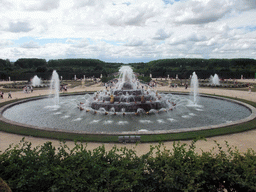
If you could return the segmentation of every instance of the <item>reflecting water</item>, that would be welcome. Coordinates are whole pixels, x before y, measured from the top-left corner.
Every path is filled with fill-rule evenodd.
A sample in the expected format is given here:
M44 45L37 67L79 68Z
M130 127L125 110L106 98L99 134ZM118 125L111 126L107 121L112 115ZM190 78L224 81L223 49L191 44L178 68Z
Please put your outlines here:
M6 110L3 115L6 118L18 122L31 125L35 125L41 127L46 127L67 130L74 130L91 132L95 133L100 132L108 132L147 131L174 130L184 128L191 128L224 123L230 122L247 117L251 114L250 110L245 107L235 103L223 100L205 97L200 97L197 105L190 105L188 98L188 95L173 95L173 97L183 101L181 105L176 105L174 109L170 110L165 110L153 111L148 114L144 113L138 113L136 116L134 113L128 114L123 114L121 111L116 113L112 112L107 113L99 111L96 113L92 110L88 111L79 109L76 104L86 100L87 95L78 95L76 96L67 96L59 98L59 105L51 106L54 102L54 98L47 98L28 102L16 105ZM184 105L184 101L188 101L185 107Z

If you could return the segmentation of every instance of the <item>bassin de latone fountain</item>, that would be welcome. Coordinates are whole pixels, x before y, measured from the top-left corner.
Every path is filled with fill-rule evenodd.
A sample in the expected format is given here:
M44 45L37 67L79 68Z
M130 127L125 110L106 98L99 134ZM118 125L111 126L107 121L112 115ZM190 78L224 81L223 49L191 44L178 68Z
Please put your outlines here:
M191 94L161 93L149 86L138 81L131 67L127 66L122 66L119 71L119 76L117 80L113 80L110 86L93 93L87 93L72 95L59 95L59 77L57 72L53 71L52 77L51 92L50 96L17 104L8 108L4 109L3 115L6 119L26 125L41 129L45 128L55 130L69 132L97 134L153 134L178 132L217 127L234 123L250 117L252 113L251 108L236 102L198 94L198 78L195 72L191 77Z

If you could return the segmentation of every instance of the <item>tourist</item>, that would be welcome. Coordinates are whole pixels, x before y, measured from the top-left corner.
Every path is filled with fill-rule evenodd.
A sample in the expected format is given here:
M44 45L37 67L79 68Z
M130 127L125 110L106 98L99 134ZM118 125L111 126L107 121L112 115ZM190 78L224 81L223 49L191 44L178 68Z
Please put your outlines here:
M28 85L26 88L26 93L29 93L30 89L30 87Z
M29 93L29 87L27 86L25 86L23 90L25 94L26 93Z
M3 100L3 98L4 92L0 92L0 95Z
M11 92L8 93L8 98L12 98Z

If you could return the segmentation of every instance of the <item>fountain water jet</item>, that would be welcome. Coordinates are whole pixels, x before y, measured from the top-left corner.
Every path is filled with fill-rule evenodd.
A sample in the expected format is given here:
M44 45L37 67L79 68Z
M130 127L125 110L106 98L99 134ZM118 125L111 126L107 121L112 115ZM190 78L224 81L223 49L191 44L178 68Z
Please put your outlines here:
M124 113L130 112L137 113L138 109L142 109L148 112L152 109L158 110L168 107L168 102L161 100L162 96L156 92L148 89L147 91L144 89L145 85L141 84L136 78L135 74L133 72L132 68L128 66L122 66L119 71L119 79L117 83L113 85L113 89L100 91L94 94L91 102L86 101L85 103L89 103L90 104L83 107L89 107L95 110L99 110L100 108L104 108L108 113L113 107L115 110L115 112L119 112Z
M210 79L210 84L213 85L220 85L220 80L218 75L216 73L213 77L211 74Z
M41 80L36 74L31 80L32 86L34 87L42 85L41 84Z
M191 84L190 82L191 90L191 94L193 98L192 100L195 105L197 104L198 100L198 94L199 90L198 92L199 87L198 78L195 72L193 72L191 79Z
M52 74L50 85L50 94L54 94L54 104L57 105L59 104L59 94L60 82L58 73L57 73L55 69Z

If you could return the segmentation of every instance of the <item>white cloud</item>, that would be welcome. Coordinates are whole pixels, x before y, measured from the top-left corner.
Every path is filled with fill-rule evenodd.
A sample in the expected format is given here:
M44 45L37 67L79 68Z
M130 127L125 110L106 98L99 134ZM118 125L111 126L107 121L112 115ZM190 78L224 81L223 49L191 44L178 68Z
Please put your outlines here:
M158 11L155 9L154 4L147 3L143 3L140 5L133 5L127 6L123 4L119 5L112 6L112 8L111 12L107 12L106 15L106 20L109 25L118 26L134 25L135 26L144 26L148 20L156 15Z
M73 3L74 1L74 6L75 8L79 8L87 6L92 6L96 5L96 1L94 0L82 0L84 1L78 0L74 0Z
M174 17L173 22L177 23L178 24L202 24L207 23L214 22L222 18L232 10L232 3L227 1L221 0L222 1L210 0L191 0L193 1L181 2L177 3L172 6L170 6L170 10L172 11L171 17ZM177 10L179 11L174 11Z
M132 39L128 41L125 45L126 46L142 46L143 45L143 41L138 39Z
M13 6L14 5L10 2L6 0L1 0L0 3L0 10L4 10L3 11L6 9L11 9Z
M42 0L38 1L30 0L23 0L22 3L22 8L23 6L25 10L32 11L49 11L55 9L56 9L60 6L59 5L60 0L53 0L55 1L49 0Z
M254 0L235 0L235 1L237 5L237 9L240 10L244 11L252 9L255 9L256 7L256 1Z
M155 37L153 37L153 39L158 40L164 40L170 37L172 35L170 33L166 33L164 29L161 29L157 30L157 31L155 35Z
M6 47L10 46L14 44L11 40L3 40L1 41L0 42L0 47Z
M73 43L72 47L79 48L83 48L89 45L89 43L87 39L83 39L79 41L70 40L68 41Z
M254 39L256 35L256 2L249 0L183 0L179 1L171 0L152 0L148 1L142 0L59 0L55 1L45 0L40 1L34 0L1 0L0 5L0 43L0 57L14 60L20 57L61 58L78 57L104 59L111 61L147 61L151 59L181 57L214 57L221 58L238 57L242 55L255 58L256 43Z
M169 43L174 45L181 44L187 44L189 42L199 42L199 41L201 42L206 40L206 37L205 36L201 36L193 32L191 33L189 33L184 35L176 36L170 39Z
M31 31L32 29L29 22L23 21L18 21L16 22L11 22L10 21L9 26L6 30L14 33L27 32Z
M23 43L21 46L23 48L29 48L27 49L34 48L39 48L39 44L38 43L31 40L31 41Z

